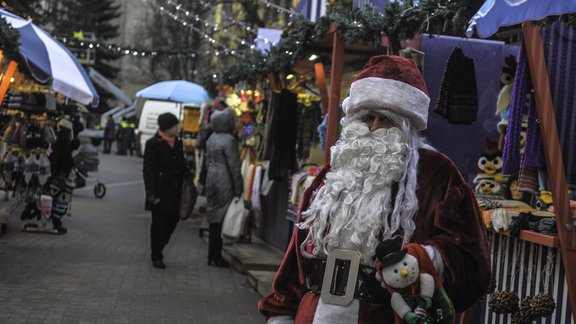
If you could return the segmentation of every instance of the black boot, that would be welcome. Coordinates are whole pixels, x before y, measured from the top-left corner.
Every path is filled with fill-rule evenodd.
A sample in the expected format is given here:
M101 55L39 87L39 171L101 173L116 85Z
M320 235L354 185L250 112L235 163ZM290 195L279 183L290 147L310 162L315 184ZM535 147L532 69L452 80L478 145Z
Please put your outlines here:
M224 259L221 256L220 258L212 259L208 259L208 265L212 265L213 264L218 267L228 267L230 266L229 262Z

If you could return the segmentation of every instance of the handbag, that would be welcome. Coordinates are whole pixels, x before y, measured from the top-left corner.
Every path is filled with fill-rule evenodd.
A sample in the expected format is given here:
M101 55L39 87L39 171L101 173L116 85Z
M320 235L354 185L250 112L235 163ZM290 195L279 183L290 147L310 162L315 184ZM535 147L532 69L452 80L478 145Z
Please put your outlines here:
M243 232L246 219L248 215L248 210L245 208L243 200L239 198L234 198L229 205L223 221L222 228L222 238L228 241L236 240L240 237Z
M182 186L180 204L180 219L185 220L189 218L196 218L201 215L198 213L193 213L194 208L197 200L198 193L195 186L193 181L194 177L191 172L187 171L183 179Z

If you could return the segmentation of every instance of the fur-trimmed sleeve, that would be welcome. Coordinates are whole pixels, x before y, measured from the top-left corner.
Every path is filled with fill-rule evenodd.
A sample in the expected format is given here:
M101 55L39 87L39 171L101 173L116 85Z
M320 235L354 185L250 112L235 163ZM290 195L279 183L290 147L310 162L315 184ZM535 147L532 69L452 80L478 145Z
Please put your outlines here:
M491 273L489 249L486 232L474 193L464 180L460 173L451 161L440 153L428 151L422 154L420 159L418 199L420 209L416 220L417 228L413 238L417 242L431 245L441 254L444 265L443 284L457 311L463 311L471 306L486 293L490 281Z

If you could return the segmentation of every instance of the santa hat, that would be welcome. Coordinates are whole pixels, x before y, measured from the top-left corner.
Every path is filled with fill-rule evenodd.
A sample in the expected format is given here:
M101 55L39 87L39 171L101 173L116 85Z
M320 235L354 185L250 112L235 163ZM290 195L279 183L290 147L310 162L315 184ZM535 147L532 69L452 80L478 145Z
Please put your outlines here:
M426 129L430 99L424 80L416 64L413 60L390 55L373 56L352 82L349 97L343 101L342 108L348 117L366 109L391 112L409 119L418 131Z

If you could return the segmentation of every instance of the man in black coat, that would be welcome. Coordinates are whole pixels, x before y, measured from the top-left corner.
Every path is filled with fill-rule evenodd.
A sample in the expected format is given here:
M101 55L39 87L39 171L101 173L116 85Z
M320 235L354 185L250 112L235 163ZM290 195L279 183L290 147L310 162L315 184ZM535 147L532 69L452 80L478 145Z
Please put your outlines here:
M170 113L164 113L158 116L159 131L145 143L145 149L143 170L146 194L146 202L145 209L152 212L151 237L151 258L154 267L161 269L165 268L162 251L172 234L180 217L179 213L180 195L182 188L182 181L185 166L182 142L178 137L179 131L179 121L176 116Z

